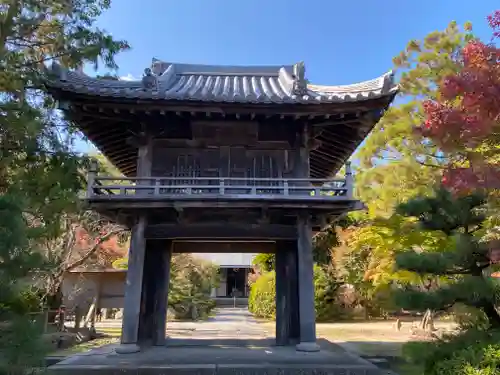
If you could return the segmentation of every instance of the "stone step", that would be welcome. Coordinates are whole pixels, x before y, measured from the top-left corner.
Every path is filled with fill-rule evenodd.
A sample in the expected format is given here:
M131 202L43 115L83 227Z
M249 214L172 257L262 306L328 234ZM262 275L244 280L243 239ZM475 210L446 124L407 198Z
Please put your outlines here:
M70 357L48 368L50 374L57 375L126 375L130 374L159 375L181 374L190 375L265 375L307 375L311 374L340 375L382 375L381 369L369 362L359 357L343 351L334 352L323 350L319 352L309 353L297 352L293 346L285 347L267 346L265 340L255 340L255 347L253 340L246 341L247 346L233 346L237 342L242 343L242 340L179 340L164 347L147 347L136 353L124 354L115 354L116 345L109 345L81 354Z
M64 366L56 365L49 368L47 373L57 375L182 375L283 375L380 375L384 374L378 368L370 368L360 365L311 364L253 364L192 364L162 365L150 366L146 365L136 366L115 366L89 365L64 368Z

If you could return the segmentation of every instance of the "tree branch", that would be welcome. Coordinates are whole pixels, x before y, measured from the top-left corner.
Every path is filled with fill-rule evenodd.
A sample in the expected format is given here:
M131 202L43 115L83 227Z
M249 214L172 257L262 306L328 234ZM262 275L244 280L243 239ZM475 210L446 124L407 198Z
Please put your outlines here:
M61 273L67 272L81 265L93 255L99 248L101 244L102 244L112 237L126 231L123 227L109 232L105 235L99 238L92 248L89 249L80 259L75 261L67 266Z

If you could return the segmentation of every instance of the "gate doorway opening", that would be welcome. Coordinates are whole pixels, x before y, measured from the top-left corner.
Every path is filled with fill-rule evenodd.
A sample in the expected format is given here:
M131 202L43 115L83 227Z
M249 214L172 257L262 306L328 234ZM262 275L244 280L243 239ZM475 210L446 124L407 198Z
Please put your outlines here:
M248 268L227 268L226 271L227 272L226 279L226 297L234 297L238 298L243 297L248 297L247 274Z

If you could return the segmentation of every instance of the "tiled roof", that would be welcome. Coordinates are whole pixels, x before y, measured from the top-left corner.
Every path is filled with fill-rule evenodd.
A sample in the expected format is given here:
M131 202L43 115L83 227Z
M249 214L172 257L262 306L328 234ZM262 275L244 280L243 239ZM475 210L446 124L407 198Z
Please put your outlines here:
M111 97L136 99L187 100L209 102L257 103L292 103L315 104L359 101L391 95L397 90L392 72L387 73L375 79L355 84L338 86L324 86L308 84L304 77L305 69L301 63L291 66L214 66L171 63L153 60L152 69L146 69L150 75L146 73L142 80L129 81L90 77L80 72L66 70L55 64L52 69L60 78L47 83L50 87L83 94Z

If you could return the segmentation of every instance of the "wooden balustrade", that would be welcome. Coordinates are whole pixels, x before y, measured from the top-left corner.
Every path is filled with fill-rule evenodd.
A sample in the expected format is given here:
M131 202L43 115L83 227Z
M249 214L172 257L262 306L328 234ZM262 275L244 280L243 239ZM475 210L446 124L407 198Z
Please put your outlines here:
M181 199L186 196L204 198L208 199L222 196L238 198L239 197L254 198L269 197L296 199L307 197L314 199L350 199L352 195L352 183L347 179L305 179L291 178L287 179L277 178L226 178L194 177L190 178L180 177L161 177L125 178L92 176L89 180L88 198L108 196L110 200L114 198L133 197L138 198L143 196L170 199Z

